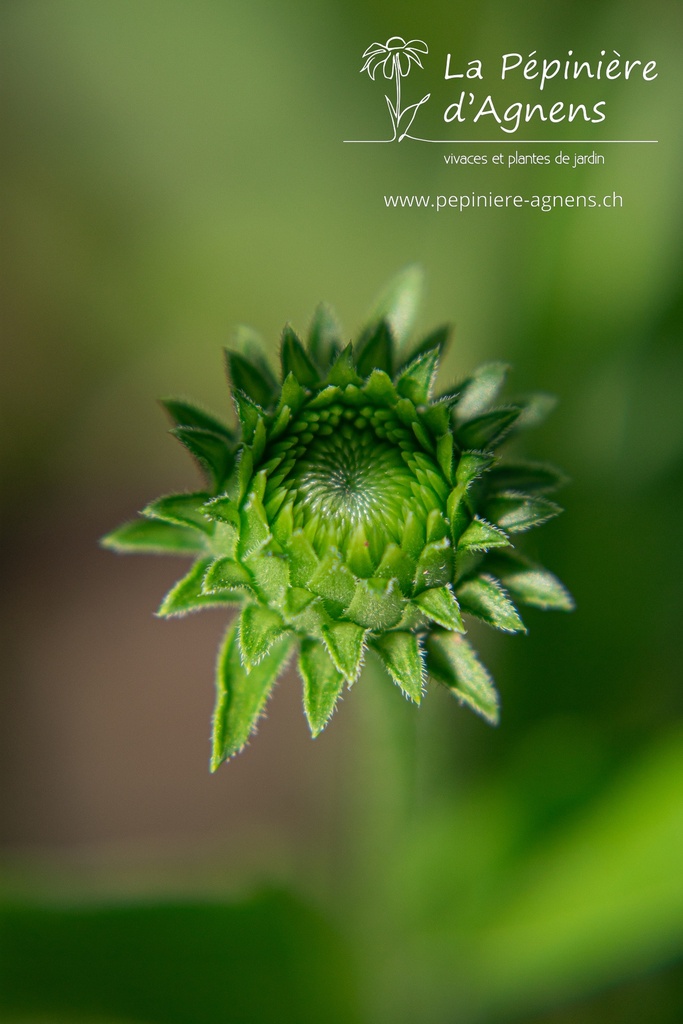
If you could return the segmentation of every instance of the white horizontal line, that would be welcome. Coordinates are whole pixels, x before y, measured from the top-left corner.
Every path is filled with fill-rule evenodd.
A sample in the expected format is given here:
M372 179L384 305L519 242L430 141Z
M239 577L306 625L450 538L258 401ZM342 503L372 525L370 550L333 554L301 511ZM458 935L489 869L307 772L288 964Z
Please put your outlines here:
M417 139L410 137L411 141L449 145L474 144L480 145L487 144L536 144L540 145L573 144L599 145L612 144L657 144L659 140L585 140L577 139L555 140L533 140L511 139L481 140L468 140L464 139L440 140ZM345 144L381 144L395 140L343 140Z

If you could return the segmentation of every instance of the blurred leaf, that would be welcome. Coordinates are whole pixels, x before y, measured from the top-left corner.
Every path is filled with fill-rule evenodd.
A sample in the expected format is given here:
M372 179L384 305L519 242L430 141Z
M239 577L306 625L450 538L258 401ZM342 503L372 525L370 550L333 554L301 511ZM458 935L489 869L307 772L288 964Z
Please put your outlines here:
M485 412L496 398L502 388L510 368L508 364L501 362L492 362L478 367L473 373L459 388L459 397L454 409L456 421L460 423L473 418Z
M133 1024L211 1024L229 1020L231 1024L308 1024L319 1020L329 1024L357 1024L359 1017L349 952L325 920L291 895L266 890L240 903L180 902L136 905L68 906L22 904L0 907L0 1015L4 1019L59 1021L121 1020Z
M522 1009L539 1008L629 976L636 966L639 972L683 953L683 764L683 736L678 729L636 759L610 791L579 820L548 840L507 880L506 897L499 901L487 921L467 938L471 948L464 969L490 1014L497 1006L515 1018Z
M368 318L369 322L382 319L386 320L398 344L403 343L411 329L422 297L424 275L420 266L409 265L392 279L377 299Z

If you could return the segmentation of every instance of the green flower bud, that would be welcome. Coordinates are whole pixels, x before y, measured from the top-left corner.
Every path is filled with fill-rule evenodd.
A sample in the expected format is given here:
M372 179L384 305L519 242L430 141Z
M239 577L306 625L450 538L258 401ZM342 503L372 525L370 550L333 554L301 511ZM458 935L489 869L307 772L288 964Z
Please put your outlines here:
M165 597L158 614L169 618L205 607L239 605L241 613L228 630L218 658L212 769L244 747L276 680L295 650L304 687L304 708L314 737L326 726L343 688L357 680L368 646L376 652L391 678L412 702L420 703L428 676L450 689L459 700L496 724L499 702L491 677L466 639L463 612L506 632L525 632L516 604L570 611L573 601L556 577L515 550L512 537L554 517L561 509L546 497L563 482L562 474L545 463L500 462L495 450L519 429L536 424L550 407L548 396L537 395L515 404L496 404L507 370L500 362L483 365L451 392L432 394L448 330L436 331L407 354L399 354L396 336L401 312L411 303L414 275L408 271L388 293L390 297L355 345L342 345L340 332L326 307L318 309L305 346L289 326L283 331L280 382L248 333L238 351L227 351L227 365L238 422L238 431L184 399L163 402L174 424L172 432L196 459L206 478L206 490L160 498L144 509L141 518L110 533L102 542L117 551L164 552L196 556L191 570Z

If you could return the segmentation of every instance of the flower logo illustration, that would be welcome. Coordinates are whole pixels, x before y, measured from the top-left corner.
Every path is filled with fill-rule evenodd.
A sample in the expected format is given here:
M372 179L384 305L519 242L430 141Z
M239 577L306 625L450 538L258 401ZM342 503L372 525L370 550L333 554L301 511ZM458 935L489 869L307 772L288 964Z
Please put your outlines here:
M407 137L418 110L431 97L429 92L418 102L401 108L401 79L407 77L413 64L424 68L419 55L428 53L428 46L423 40L415 39L408 42L399 36L392 36L384 43L373 42L364 52L365 62L361 69L361 73L367 71L373 82L380 67L386 80L395 80L396 95L393 103L389 96L385 95L392 123L393 137L390 141L402 141Z

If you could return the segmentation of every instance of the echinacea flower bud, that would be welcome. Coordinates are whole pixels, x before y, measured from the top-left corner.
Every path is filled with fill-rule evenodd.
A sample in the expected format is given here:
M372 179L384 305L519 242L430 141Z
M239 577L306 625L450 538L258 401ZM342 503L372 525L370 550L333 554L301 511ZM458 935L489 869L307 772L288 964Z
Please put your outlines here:
M239 605L240 615L228 629L218 658L212 769L244 747L276 681L295 649L304 686L304 708L314 737L326 726L343 688L357 680L367 647L376 652L391 678L417 704L430 676L491 722L498 720L498 698L490 676L465 637L464 612L508 633L526 631L514 602L539 608L572 609L572 599L557 578L513 549L512 537L554 517L561 509L546 497L564 481L559 471L542 463L499 461L495 450L519 429L537 422L548 407L548 395L533 396L521 403L495 404L507 370L500 362L483 365L451 392L434 396L434 385L448 329L437 330L407 354L399 355L389 310L372 321L356 345L344 344L328 309L319 308L305 346L289 326L283 332L280 382L250 340L241 351L227 351L227 364L238 421L237 432L192 403L174 398L163 403L174 424L172 432L194 456L206 476L206 490L162 497L144 508L141 518L110 533L102 543L118 551L165 552L196 557L193 566L164 599L158 614L168 618L206 607ZM407 301L399 286L391 292L395 305Z

